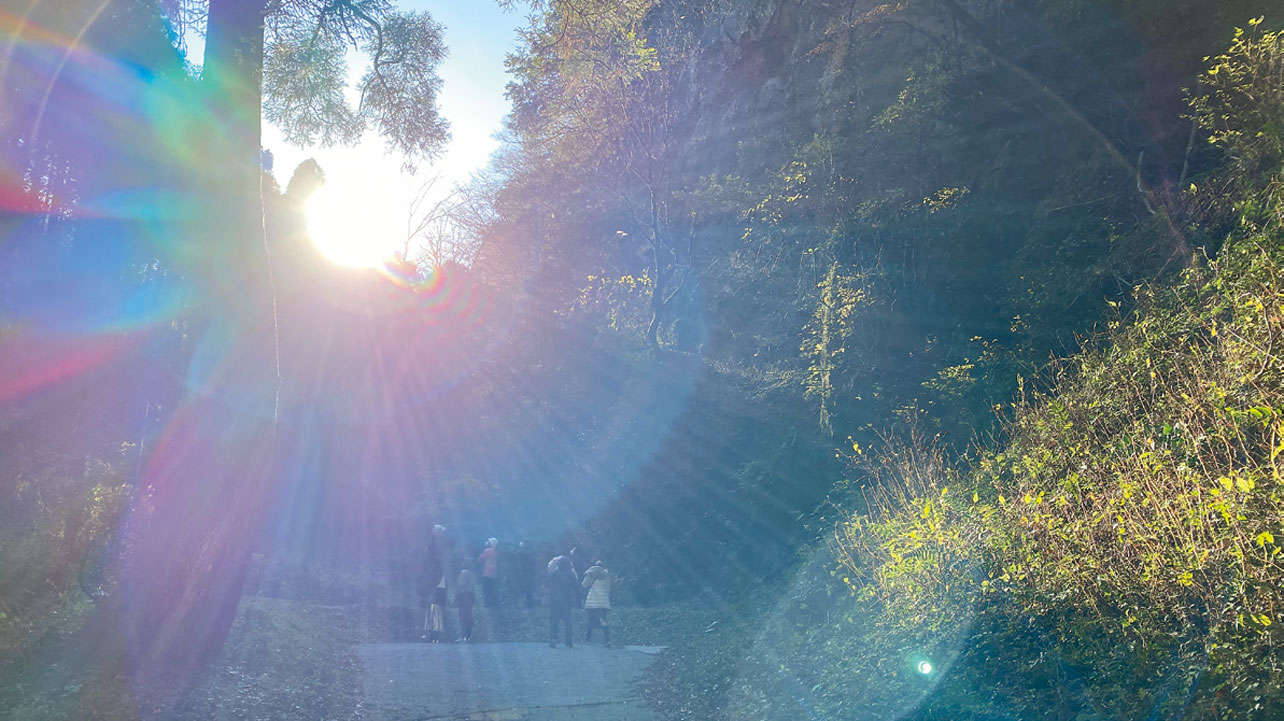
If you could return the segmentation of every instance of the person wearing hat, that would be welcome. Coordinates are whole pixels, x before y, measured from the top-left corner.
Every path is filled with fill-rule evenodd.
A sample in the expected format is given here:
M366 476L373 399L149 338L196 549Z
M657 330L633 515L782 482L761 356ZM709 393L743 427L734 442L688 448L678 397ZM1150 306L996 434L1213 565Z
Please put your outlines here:
M481 576L484 605L488 608L494 608L499 605L498 570L498 563L499 557L498 548L499 542L497 538L491 536L486 543L486 547L477 559L481 569Z
M610 609L610 575L604 563L597 559L583 574L582 584L587 590L584 606L587 614L587 627L585 641L590 642L594 628L601 628L605 646L610 647L610 636L607 615Z
M566 647L573 647L572 608L578 604L580 588L579 580L569 557L565 555L558 555L550 561L547 567L547 577L549 596L550 620L550 647L556 647L559 627L564 623Z
M444 639L444 618L447 601L447 583L445 526L435 523L430 537L423 571L420 581L420 591L429 605L425 618L422 638L436 644Z
M520 541L516 553L510 556L505 569L513 569L512 574L516 581L516 593L523 600L526 607L531 609L535 606L536 568L537 559L529 543L525 541Z

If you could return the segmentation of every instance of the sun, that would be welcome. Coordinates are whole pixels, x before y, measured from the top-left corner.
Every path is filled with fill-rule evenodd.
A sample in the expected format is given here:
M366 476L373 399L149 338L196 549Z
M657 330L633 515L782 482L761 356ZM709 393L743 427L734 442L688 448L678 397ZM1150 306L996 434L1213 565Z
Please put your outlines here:
M402 247L402 239L398 234L398 213L404 215L405 208L398 209L393 201L396 193L379 191L379 183L337 183L328 179L326 183L309 199L305 207L305 217L309 236L320 253L333 263L356 268L378 267L391 259L395 251Z

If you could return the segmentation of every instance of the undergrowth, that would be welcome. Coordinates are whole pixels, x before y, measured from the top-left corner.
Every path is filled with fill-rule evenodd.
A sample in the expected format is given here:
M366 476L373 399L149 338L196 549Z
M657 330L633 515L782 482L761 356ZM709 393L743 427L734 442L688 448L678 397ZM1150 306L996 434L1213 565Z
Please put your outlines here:
M957 458L935 441L906 434L872 454L853 444L847 509L828 543L802 562L793 582L733 638L682 650L691 680L671 673L665 712L671 718L1020 719L1266 719L1284 708L1281 619L1284 605L1284 300L1278 288L1284 269L1284 34L1263 31L1260 17L1238 31L1228 52L1212 58L1189 100L1192 121L1228 159L1223 169L1184 188L1187 230L1233 227L1212 260L1197 253L1176 276L1138 287L1128 316L1117 316L1077 354L1054 363L1037 383L1023 382L997 441ZM719 688L727 703L706 716L695 699L703 688Z
M1284 252L1284 204L1281 200L1284 99L1276 82L1284 60L1284 36L1259 30L1260 18L1238 33L1228 53L1211 59L1200 94L1191 100L1195 119L1232 160L1219 183L1239 224L1214 260L1197 259L1173 282L1139 286L1131 318L1115 318L1086 351L1051 366L1045 391L1023 393L1006 425L1003 445L980 449L963 470L951 469L941 450L921 441L896 442L876 458L858 460L880 495L836 530L834 547L853 594L876 606L880 618L892 627L921 629L958 622L959 609L1002 617L1001 627L1029 626L1043 654L1053 653L1076 674L1076 694L1108 718L1264 718L1284 703L1284 671L1280 659L1284 569L1284 362L1281 358L1284 304L1279 288Z

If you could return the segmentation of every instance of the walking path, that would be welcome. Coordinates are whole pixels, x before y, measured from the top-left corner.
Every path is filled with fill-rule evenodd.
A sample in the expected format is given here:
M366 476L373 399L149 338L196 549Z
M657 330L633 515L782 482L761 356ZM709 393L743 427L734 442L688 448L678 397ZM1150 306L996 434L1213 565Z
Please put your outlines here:
M463 644L389 643L359 645L357 650L363 666L363 717L372 721L595 721L654 721L655 716L634 693L632 687L659 647L633 646L610 650L598 645L550 648L547 644L510 642Z

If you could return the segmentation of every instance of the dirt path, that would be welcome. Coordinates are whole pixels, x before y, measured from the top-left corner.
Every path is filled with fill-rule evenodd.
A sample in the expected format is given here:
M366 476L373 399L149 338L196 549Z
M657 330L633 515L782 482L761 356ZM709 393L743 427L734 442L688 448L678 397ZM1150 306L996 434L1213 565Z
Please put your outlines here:
M551 648L542 643L493 643L459 644L388 643L360 645L357 650L363 666L363 716L371 721L593 721L654 721L655 715L634 694L632 685L653 658L651 647L604 648L599 645Z

